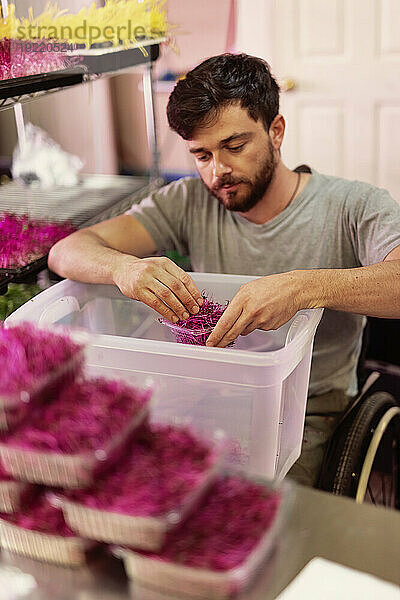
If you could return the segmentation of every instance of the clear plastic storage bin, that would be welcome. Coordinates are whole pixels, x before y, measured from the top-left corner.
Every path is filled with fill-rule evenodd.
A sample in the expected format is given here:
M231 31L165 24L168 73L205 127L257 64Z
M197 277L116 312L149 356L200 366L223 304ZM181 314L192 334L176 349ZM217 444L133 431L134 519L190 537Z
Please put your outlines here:
M322 315L322 309L302 310L276 331L254 331L251 335L238 338L233 348L209 348L176 343L173 333L158 321L159 314L142 303L124 297L115 286L83 284L66 280L46 290L28 302L9 317L7 323L29 320L44 324L58 323L66 326L81 327L95 334L87 354L88 371L93 374L99 374L142 382L150 375L158 387L157 401L154 407L154 419L163 422L172 422L176 419L189 418L205 432L221 428L235 441L231 454L232 462L239 463L250 473L271 478L282 478L300 455L313 343L316 330ZM232 299L241 285L257 278L232 275L193 273L192 278L200 291L205 290L221 303Z

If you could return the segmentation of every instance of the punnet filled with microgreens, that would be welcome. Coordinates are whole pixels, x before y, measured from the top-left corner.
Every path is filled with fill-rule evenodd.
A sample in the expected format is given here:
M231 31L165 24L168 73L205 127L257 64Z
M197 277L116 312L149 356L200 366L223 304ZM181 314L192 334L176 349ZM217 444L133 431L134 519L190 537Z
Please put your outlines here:
M280 502L280 494L267 490L264 486L233 476L219 480L214 484L205 502L182 527L168 534L162 551L153 557L162 560L177 562L183 565L219 571L226 571L240 566L259 542L274 521Z
M118 434L130 419L143 409L148 399L148 395L129 386L123 382L104 379L99 377L91 380L79 380L62 390L53 401L32 410L28 419L22 423L5 437L5 442L9 445L28 449L69 454L77 454L93 451L102 448L114 435Z
M32 486L23 494L19 509L12 514L0 514L0 546L13 552L36 559L68 566L77 566L83 564L85 560L85 551L94 543L78 538L66 523L61 510L48 500L49 490L40 486Z
M180 343L205 346L208 338L227 307L228 303L223 305L216 302L211 298L207 294L203 289L202 295L203 303L196 315L190 315L188 319L184 320L180 320L175 324L163 318L158 319L160 322L169 328L174 335L177 342ZM232 342L229 347L233 346L234 342Z
M75 375L83 365L83 344L73 340L66 334L58 332L53 332L30 323L23 323L9 328L0 327L0 360L2 367L0 371L0 406L17 407L22 401L27 402L43 388L65 374Z
M210 489L203 502L185 523L167 534L162 548L158 553L140 551L132 548L115 549L115 553L123 556L128 575L132 578L157 587L165 592L186 595L205 600L212 598L224 599L239 591L248 584L273 547L281 524L283 493L235 474L228 474L219 478Z
M91 379L79 379L62 389L49 402L33 407L27 417L10 432L3 435L0 441L0 455L6 470L16 476L32 482L71 487L90 485L97 467L104 469L109 461L118 455L119 448L139 427L147 417L152 389L135 389L122 381L115 381L99 377Z
M218 453L213 449L212 444L202 440L187 427L177 427L170 425L153 425L146 430L141 431L139 436L132 442L125 456L117 467L88 491L79 491L71 492L71 496L86 506L139 516L161 516L175 510L203 479L218 457Z
M101 541L130 544L136 547L155 549L160 547L168 529L175 526L190 513L217 476L226 445L224 437L218 438L218 431L212 441L205 441L189 427L152 424L140 432L130 444L123 459L88 491L72 491L62 501L67 521L81 535Z

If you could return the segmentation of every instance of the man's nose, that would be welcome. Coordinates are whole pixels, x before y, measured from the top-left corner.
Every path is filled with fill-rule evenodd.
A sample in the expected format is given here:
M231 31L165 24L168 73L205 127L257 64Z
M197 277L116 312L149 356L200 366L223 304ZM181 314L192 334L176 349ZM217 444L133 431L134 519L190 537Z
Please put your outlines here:
M231 173L232 172L232 168L218 156L215 156L213 162L213 173L214 179L219 179L226 175Z

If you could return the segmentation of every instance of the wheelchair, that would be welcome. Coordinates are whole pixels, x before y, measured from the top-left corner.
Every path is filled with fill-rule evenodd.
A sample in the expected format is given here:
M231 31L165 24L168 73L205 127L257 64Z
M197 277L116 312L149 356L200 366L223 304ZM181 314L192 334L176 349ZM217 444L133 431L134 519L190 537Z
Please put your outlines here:
M387 351L384 340L393 339L393 334L397 331L400 335L400 320L368 319L364 336L358 376L361 393L341 418L332 436L325 453L317 488L339 495L351 497L358 503L366 502L400 510L400 344L397 350L398 356L392 355L392 362L386 362L389 357L385 355L385 361L380 360L379 343L383 341L382 347Z

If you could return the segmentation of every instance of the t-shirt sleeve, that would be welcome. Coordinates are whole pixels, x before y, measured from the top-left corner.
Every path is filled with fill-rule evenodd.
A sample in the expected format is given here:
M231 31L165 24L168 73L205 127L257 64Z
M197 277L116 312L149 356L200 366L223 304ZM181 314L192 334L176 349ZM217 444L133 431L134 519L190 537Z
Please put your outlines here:
M365 266L382 262L393 249L400 245L400 205L390 195L386 190L368 186L358 197L350 202L349 219L349 224L355 252L361 265Z
M126 213L136 218L145 228L153 240L159 252L171 250L175 250L184 256L188 254L188 242L187 235L189 200L189 182L188 177L180 180L176 181L153 192L139 203L134 205Z

